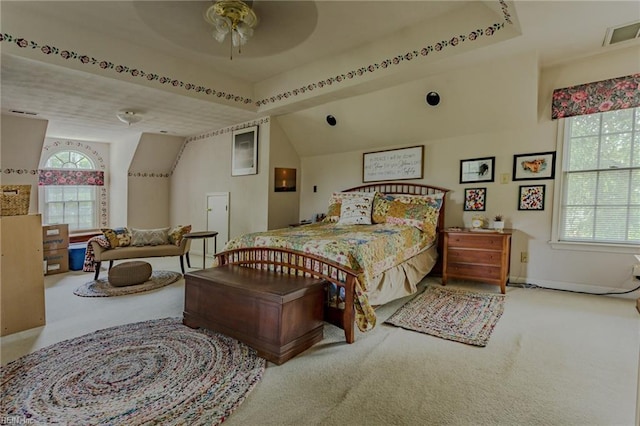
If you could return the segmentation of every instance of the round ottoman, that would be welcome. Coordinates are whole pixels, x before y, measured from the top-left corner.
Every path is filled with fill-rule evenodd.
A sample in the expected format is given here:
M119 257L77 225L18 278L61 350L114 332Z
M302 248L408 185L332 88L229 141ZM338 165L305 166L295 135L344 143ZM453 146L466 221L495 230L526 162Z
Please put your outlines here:
M112 267L108 272L108 282L113 286L118 287L141 284L147 281L150 277L152 273L152 267L148 262L140 261L127 261L129 262L124 262Z

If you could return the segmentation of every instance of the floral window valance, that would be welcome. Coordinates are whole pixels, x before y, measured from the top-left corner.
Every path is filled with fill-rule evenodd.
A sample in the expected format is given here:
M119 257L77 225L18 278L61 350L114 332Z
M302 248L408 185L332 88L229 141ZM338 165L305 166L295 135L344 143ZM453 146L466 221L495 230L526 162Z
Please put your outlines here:
M104 171L84 170L73 169L55 170L46 169L44 170L39 170L38 186L68 185L73 185L78 186L82 185L97 186L104 186Z
M640 106L640 74L632 75L554 90L552 104L552 119L564 118L573 116L590 114L602 112L632 108Z

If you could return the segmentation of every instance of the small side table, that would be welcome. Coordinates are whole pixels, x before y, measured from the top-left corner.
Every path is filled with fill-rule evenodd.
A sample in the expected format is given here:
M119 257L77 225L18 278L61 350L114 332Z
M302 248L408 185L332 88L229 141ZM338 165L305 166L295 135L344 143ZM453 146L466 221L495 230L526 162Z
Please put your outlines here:
M214 238L214 254L217 250L217 239L218 231L201 231L199 232L195 232L189 233L184 235L183 238L192 239L203 239L203 269L206 269L206 238ZM190 263L189 252L187 252L186 256L188 267L191 267Z

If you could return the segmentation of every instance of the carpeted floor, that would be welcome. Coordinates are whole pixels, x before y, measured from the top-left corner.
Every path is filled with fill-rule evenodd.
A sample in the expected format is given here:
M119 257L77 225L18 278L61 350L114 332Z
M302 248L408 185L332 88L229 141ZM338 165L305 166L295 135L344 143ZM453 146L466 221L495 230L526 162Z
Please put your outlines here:
M438 285L431 285L408 302L395 312L385 323L411 330L432 335L445 339L482 347L486 346L493 330L504 311L505 296L501 294L471 291L442 287Z
M34 424L59 424L78 425L101 424L117 425L170 424L207 425L221 423L233 412L262 378L266 361L256 355L254 350L232 338L205 330L194 330L183 325L180 318L166 318L113 327L64 341L24 356L0 368L0 412L3 418L24 419Z
M225 421L224 425L448 425L463 426L490 425L635 426L640 319L633 299L584 295L538 289L507 287L504 311L486 347L480 348L389 325L382 323L411 298L407 298L384 305L377 310L378 326L369 333L356 332L356 341L350 345L345 343L342 331L330 325L325 325L323 341L279 367L268 362L262 379L233 414ZM112 326L167 317L181 317L184 306L184 279L156 291L109 298L86 298L74 296L72 291L92 278L88 273L73 272L45 277L47 326L0 338L2 364L53 343ZM446 287L499 294L496 286L451 281ZM148 260L155 269L179 271L179 263L173 258ZM192 265L201 265L203 260L192 255ZM439 285L436 278L426 280L423 284Z

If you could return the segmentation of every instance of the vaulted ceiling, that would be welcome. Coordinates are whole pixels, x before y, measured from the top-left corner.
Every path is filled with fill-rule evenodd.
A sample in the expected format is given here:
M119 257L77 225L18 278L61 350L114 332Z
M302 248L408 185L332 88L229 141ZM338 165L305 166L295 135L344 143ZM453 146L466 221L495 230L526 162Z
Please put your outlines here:
M135 131L187 136L240 123L265 115L284 115L368 93L379 91L425 76L440 74L495 57L536 51L540 66L602 51L606 28L640 18L640 5L634 1L367 1L253 1L260 22L251 41L229 60L229 45L216 43L202 14L212 1L5 1L0 2L1 22L1 97L3 113L27 112L49 121L48 136L114 143ZM132 110L144 116L143 121L127 127L114 116L118 110Z

